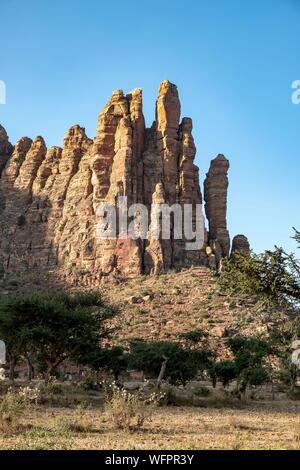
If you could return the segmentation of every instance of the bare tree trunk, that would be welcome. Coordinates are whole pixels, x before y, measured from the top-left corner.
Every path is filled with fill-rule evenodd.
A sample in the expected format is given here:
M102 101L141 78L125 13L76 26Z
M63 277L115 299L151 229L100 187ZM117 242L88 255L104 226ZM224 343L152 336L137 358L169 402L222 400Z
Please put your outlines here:
M27 363L28 377L28 381L32 381L30 380L34 379L34 367L31 361L30 355L26 357Z
M47 385L50 381L56 366L51 364L47 366L47 370L45 376L45 382Z
M166 371L166 369L168 358L164 357L164 360L161 366L160 372L158 377L157 380L157 388L160 388L161 384L162 381Z
M47 361L47 370L45 376L45 382L48 383L53 375L53 374L55 370L61 363L64 359L65 358L59 358L57 361L53 362Z
M9 361L9 379L10 381L14 381L15 368L17 363L16 357L12 356Z
M271 360L269 356L268 357L269 373L270 377L271 389L272 396L272 400L275 400L275 392L274 385L273 374L273 370Z

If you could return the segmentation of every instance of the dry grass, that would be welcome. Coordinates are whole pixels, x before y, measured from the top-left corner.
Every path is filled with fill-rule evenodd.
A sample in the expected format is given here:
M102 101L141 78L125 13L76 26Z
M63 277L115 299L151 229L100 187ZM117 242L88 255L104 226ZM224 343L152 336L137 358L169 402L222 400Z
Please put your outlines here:
M268 402L250 405L241 409L227 408L223 409L207 408L172 407L161 407L154 410L151 421L133 433L125 430L116 432L114 425L108 412L102 408L82 409L78 415L78 409L41 407L37 409L23 421L25 428L29 430L13 435L0 434L0 448L5 449L138 449L246 449L300 449L300 404L289 402L268 403Z
M146 405L144 400L143 400L137 395L121 389L114 385L112 388L111 396L107 400L106 407L106 411L114 424L117 430L134 431L143 427L145 421L151 419L151 407Z

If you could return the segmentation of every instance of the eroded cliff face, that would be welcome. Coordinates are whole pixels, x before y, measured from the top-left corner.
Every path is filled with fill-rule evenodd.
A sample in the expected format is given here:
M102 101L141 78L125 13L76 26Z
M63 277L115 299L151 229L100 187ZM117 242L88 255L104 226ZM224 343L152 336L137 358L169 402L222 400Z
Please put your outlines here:
M156 273L193 265L216 265L221 257L229 255L230 245L226 222L228 161L220 154L212 163L205 184L206 213L209 224L209 231L205 233L204 245L198 250L186 250L186 238L177 239L171 223L171 240L155 239L154 234L158 224L153 207L157 204L192 204L192 229L196 228L196 205L203 204L199 183L199 169L194 163L196 150L192 133L192 119L184 117L180 122L180 103L176 86L165 80L160 86L156 103L155 121L150 129L146 129L142 106L142 90L136 89L126 95L117 89L99 115L96 138L88 139L84 129L77 125L71 127L65 136L63 148L55 147L47 148L42 137L38 137L33 141L26 137L21 138L14 147L10 144L5 129L0 125L0 214L1 230L0 253L0 274L5 275L15 271L24 272L39 269L56 271L70 281L91 285L97 284L103 276L110 274L135 275L142 273ZM99 204L106 203L115 205L119 217L121 209L118 205L118 196L126 196L128 205L143 204L149 209L148 236L146 240L123 237L118 233L116 238L104 240L97 235L98 213Z

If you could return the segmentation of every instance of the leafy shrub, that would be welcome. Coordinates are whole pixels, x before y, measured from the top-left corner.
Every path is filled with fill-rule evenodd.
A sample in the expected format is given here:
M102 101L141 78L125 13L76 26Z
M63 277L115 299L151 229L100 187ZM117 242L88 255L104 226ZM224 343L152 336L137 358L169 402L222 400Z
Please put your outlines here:
M247 386L252 380L257 381L262 380L263 375L266 380L265 369L265 358L274 351L272 347L267 341L260 338L236 336L231 338L226 341L234 356L234 365L235 363L239 391L245 394ZM260 371L264 368L264 372Z
M224 388L229 385L229 383L237 377L237 370L236 365L234 361L224 360L226 361L217 362L214 367L215 367L215 373L217 378L221 381Z
M0 427L2 430L13 429L19 425L19 421L21 417L28 413L32 403L36 403L39 397L39 391L36 389L30 389L28 386L17 391L11 388L7 392L2 398L0 405Z
M254 301L257 307L266 311L268 310L274 312L282 309L293 309L299 307L300 293L299 275L300 271L300 263L297 259L294 254L288 254L280 247L275 247L273 251L268 250L260 254L252 253L248 256L238 252L232 260L224 260L222 272L218 276L218 283L221 290L231 296L236 298ZM299 232L296 232L295 239L299 243L300 239Z
M197 390L195 391L195 395L198 396L203 397L207 397L211 394L211 390L210 392L209 388L203 386L201 387Z
M203 338L207 338L208 334L208 333L202 330L198 329L190 331L189 332L180 334L180 338L184 339L189 343L193 345L195 345L200 342Z
M261 367L259 368L257 368L252 371L249 378L249 383L254 386L259 386L264 384L268 382L269 380L269 374L267 370L265 368Z
M146 405L145 401L137 394L131 393L118 387L114 383L111 384L109 392L106 399L106 409L116 429L128 431L134 431L142 427L147 419L150 419L152 407Z

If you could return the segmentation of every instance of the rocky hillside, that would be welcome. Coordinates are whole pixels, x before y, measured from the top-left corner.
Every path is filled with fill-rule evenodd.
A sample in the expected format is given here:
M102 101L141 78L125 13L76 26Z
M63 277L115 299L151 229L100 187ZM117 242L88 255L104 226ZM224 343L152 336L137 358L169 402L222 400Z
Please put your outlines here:
M123 346L133 339L182 341L180 334L200 329L208 334L207 341L220 357L224 357L228 354L224 345L225 338L230 334L235 334L249 335L266 332L268 328L284 321L284 316L279 315L275 316L257 312L257 307L251 299L242 301L236 298L231 298L224 294L219 288L215 277L211 271L204 267L195 267L176 272L172 272L158 276L141 276L137 278L111 282L103 286L104 295L118 308L120 313L113 320L111 324L116 328L114 342Z

